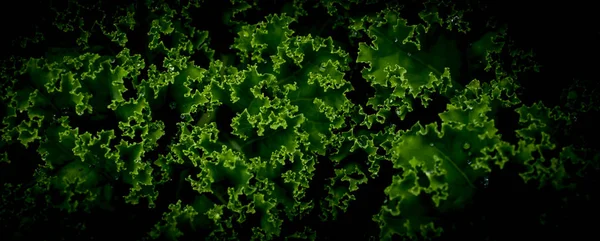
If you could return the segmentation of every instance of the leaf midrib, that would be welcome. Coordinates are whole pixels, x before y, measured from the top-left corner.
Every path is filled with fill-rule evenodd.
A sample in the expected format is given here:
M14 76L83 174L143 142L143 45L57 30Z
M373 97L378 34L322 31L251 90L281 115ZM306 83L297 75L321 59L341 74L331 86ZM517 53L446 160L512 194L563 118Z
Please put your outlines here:
M450 163L451 163L454 168L458 171L472 188L476 189L475 185L472 182L468 177L458 166L453 160L446 155L438 148L434 146L433 148L440 154L442 155L442 157Z

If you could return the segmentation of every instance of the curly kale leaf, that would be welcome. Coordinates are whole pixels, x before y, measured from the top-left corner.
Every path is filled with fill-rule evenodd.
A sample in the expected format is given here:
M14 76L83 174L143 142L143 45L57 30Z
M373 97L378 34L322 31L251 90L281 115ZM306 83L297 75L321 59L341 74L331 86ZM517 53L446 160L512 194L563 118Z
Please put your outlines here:
M597 169L598 158L582 138L574 145L566 139L579 121L574 116L597 110L574 100L591 97L594 91L566 91L567 108L548 107L540 102L530 105L520 103L518 73L535 70L537 65L527 62L531 54L514 49L503 27L475 34L462 18L468 11L455 10L453 4L427 2L414 20L403 18L401 5L370 0L363 11L348 12L359 5L359 1L306 1L280 2L233 0L220 3L213 9L224 12L220 19L207 23L205 13L214 10L201 1L164 3L152 2L89 8L74 2L62 16L56 7L53 26L65 40L36 57L12 57L1 70L3 119L0 165L4 174L23 167L25 175L1 177L22 184L3 183L0 208L4 229L34 227L50 213L77 215L118 215L132 211L130 218L143 213L162 220L146 219L139 229L153 239L179 240L201 236L214 240L251 238L258 240L327 238L325 230L364 209L370 220L351 220L358 225L371 224L383 241L396 238L429 239L453 230L447 217L471 208L477 194L488 192L490 185L499 185L491 176L508 173L542 190L572 191ZM331 16L322 27L303 26L314 13ZM515 126L508 128L500 122L506 113L515 114ZM20 42L30 47L53 37L49 35ZM92 222L87 221L74 226L77 236ZM378 195L369 192L382 182ZM17 223L14 215L29 216ZM567 200L582 200L578 193ZM424 115L436 117L426 123ZM370 206L357 206L366 199Z

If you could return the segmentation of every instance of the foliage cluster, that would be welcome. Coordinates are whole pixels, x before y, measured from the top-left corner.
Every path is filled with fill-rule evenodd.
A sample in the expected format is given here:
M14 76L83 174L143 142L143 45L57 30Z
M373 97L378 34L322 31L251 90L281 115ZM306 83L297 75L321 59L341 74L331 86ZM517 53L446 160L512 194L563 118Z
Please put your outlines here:
M487 236L502 237L503 227L493 228L493 206L525 206L514 213L525 225L534 224L544 231L568 226L567 209L594 197L582 191L590 174L598 171L598 154L569 133L576 124L576 114L597 110L598 105L586 105L595 94L578 90L578 82L565 94L566 107L522 103L519 76L539 70L533 54L516 47L507 35L507 29L490 21L473 22L467 19L480 5L461 6L429 2L412 9L409 4L335 0L319 1L230 1L151 1L110 5L104 3L86 4L71 0L66 6L49 5L44 30L15 40L19 48L2 66L2 110L0 234L7 239L30 239L30 230L47 230L45 239L105 239L112 238L176 240L198 239L221 240L338 239L346 234L356 238L389 240L402 237L417 240L456 236L467 230L482 229L469 235L482 240ZM496 193L496 203L482 197Z

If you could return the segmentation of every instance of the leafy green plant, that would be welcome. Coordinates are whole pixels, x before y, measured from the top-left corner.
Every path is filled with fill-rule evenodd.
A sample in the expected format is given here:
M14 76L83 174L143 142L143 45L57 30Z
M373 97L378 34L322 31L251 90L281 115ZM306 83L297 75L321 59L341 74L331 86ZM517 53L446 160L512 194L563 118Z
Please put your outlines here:
M364 230L365 236L388 240L397 237L417 239L443 237L454 230L447 217L467 209L477 195L490 187L494 173L511 173L520 177L520 184L561 191L572 190L584 170L597 170L599 166L587 165L584 148L557 140L556 126L571 125L571 117L558 107L550 108L539 102L532 105L522 104L519 95L518 73L537 69L530 56L520 54L507 38L506 29L500 26L478 34L461 18L463 12L454 9L451 17L427 4L414 19L403 18L401 5L367 3L368 13L352 12L359 2L331 1L295 1L270 7L265 3L230 1L218 7L222 22L212 24L211 8L203 2L146 3L92 8L77 3L65 10L56 9L54 28L74 41L64 44L44 39L46 35L20 39L22 48L42 43L56 44L38 54L16 54L4 65L2 155L3 230L27 230L62 213L69 216L57 224L66 231L58 237L99 237L104 222L82 218L88 215L141 221L131 239L148 239L324 239L331 236L319 225L336 223L363 207L366 220L354 221L376 226L376 230ZM304 24L319 13L331 20L318 27ZM518 117L508 129L500 126L506 111ZM20 231L7 236L14 239L25 238L27 234ZM370 207L357 206L364 199L370 200ZM472 41L465 45L460 38L469 35ZM372 189L380 190L369 196L360 193ZM518 60L528 64L506 65ZM12 222L17 215L27 218ZM102 18L88 20L97 14Z

